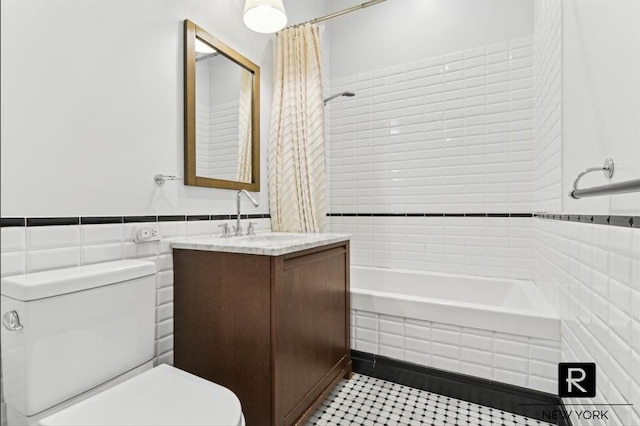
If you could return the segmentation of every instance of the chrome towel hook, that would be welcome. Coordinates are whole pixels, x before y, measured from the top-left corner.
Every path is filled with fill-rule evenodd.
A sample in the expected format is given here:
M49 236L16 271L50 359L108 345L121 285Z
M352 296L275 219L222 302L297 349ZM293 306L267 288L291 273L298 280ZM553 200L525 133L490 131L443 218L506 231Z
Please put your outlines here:
M577 198L573 196L573 191L577 191L579 182L582 177L589 173L598 171L602 171L605 177L609 179L613 178L615 167L613 158L607 158L604 163L602 167L595 167L589 168L578 174L574 182L573 186L573 190L571 194L570 194L572 198Z
M158 174L154 176L154 181L157 185L161 186L163 185L169 180L173 181L174 180L179 180L183 179L179 176L171 175Z

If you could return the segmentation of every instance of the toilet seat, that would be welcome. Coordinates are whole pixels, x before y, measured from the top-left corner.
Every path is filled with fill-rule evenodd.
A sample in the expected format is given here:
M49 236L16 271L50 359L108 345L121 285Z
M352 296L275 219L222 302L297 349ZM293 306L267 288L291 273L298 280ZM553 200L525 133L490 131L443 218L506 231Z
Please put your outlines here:
M171 366L163 364L61 411L40 421L39 426L107 425L244 425L240 402L234 393L228 389Z

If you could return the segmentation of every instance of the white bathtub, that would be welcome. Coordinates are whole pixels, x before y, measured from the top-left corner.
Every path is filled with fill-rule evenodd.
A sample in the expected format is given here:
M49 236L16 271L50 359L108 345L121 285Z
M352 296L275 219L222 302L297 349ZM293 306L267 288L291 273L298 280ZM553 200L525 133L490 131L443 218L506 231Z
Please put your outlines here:
M560 341L560 318L531 281L413 271L351 266L351 308L355 310L415 319L550 340Z

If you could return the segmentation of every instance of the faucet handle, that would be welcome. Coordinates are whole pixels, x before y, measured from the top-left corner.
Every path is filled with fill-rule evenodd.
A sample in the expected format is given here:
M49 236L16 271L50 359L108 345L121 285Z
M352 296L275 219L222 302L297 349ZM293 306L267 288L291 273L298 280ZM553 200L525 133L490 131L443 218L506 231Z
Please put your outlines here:
M231 235L228 223L224 223L217 226L220 228L222 228L222 232L221 236L222 238L226 238L231 237Z
M255 235L255 231L254 222L249 222L248 225L247 231L247 235Z

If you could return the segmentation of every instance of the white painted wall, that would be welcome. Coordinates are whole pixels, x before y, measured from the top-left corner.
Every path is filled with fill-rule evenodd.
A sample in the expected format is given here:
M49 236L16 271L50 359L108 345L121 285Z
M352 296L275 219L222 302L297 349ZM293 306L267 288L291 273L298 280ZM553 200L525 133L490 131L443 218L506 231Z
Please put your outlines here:
M242 67L223 56L219 56L209 61L209 78L211 79L210 90L210 105L217 105L237 101L240 96L240 86ZM222 76L218 78L215 76Z
M188 187L179 182L170 182L160 189L152 181L157 172L183 175L183 98L182 47L183 19L189 19L261 66L261 178L260 209L245 206L243 212L268 213L266 157L272 97L273 36L254 33L242 24L242 0L170 0L162 1L134 0L123 1L103 0L2 0L0 4L1 102L1 217L9 217L161 214L227 214L235 211L234 191ZM5 276L126 258L140 258L155 261L158 266L157 291L156 361L173 362L172 262L168 239L218 234L218 221L204 221L160 223L163 241L141 244L133 243L134 224L126 224L25 228L2 228L0 275ZM326 1L297 0L285 4L291 24L326 14ZM257 219L257 226L260 231L270 228L269 219ZM0 394L0 424L5 424L5 405Z
M268 142L272 86L273 36L254 33L242 24L243 1L234 0L197 1L191 0L143 1L3 0L1 4L1 213L2 217L161 214L199 214L230 213L234 211L234 191L188 187L179 182L171 182L161 188L154 185L153 176L158 173L183 175L183 94L182 47L183 19L189 19L261 66L261 192L257 198L262 205L251 213L268 213L266 151ZM297 0L286 4L290 22L298 22L326 13L326 1Z
M383 3L336 18L327 23L331 39L330 78L337 78L414 61L418 58L427 58L531 35L533 30L533 0L390 0ZM330 12L335 11L363 3L361 0L329 0Z
M572 213L607 214L638 214L640 210L640 193L574 200L567 196L578 173L589 167L601 166L607 156L616 160L616 169L612 183L640 177L640 1L634 0L563 0L563 148L562 152L563 164L562 182L563 211ZM601 173L595 173L581 180L584 187L605 184L606 180Z

